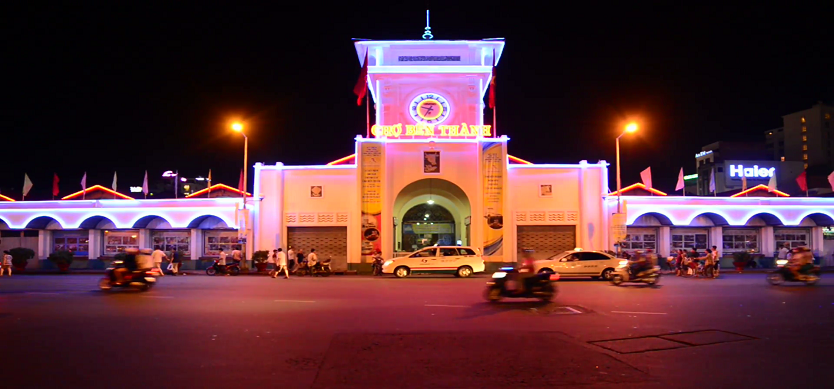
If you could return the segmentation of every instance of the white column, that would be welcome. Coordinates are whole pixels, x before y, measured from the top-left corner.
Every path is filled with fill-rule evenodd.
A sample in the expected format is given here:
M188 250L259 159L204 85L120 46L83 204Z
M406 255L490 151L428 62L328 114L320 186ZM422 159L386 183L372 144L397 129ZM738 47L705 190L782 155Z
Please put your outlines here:
M89 246L89 250L88 259L98 259L102 255L103 243L103 235L101 230L92 229L88 231Z
M671 226L662 226L658 228L657 251L661 258L666 258L670 256L671 240Z
M42 260L47 258L52 251L53 243L53 231L49 230L39 230L38 243L37 258Z
M709 239L708 240L710 249L712 245L717 247L721 256L722 257L726 255L723 251L723 227L719 226L710 227Z
M771 226L765 226L760 229L760 237L761 241L760 244L761 253L766 257L772 257L776 249L775 245L774 232L774 228Z
M190 244L191 260L198 260L203 254L203 250L204 246L203 241L203 234L202 230L194 228L190 230Z
M811 249L813 254L817 257L821 257L825 254L824 250L823 233L823 227L819 226L811 227Z
M152 231L148 229L139 229L138 234L138 244L140 249L147 248L153 248L153 245L150 232Z

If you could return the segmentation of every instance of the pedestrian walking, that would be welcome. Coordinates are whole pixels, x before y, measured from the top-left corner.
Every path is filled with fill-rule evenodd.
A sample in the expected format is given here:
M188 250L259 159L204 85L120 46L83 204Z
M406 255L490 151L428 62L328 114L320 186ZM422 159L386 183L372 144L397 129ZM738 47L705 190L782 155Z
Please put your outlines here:
M225 276L229 276L229 274L226 268L226 261L227 255L223 250L221 247L219 250L219 258L218 265L220 265L223 270Z
M181 255L179 251L173 250L172 253L172 259L171 263L172 267L172 273L174 276L182 274L180 273L181 261Z
M276 264L276 259L278 250L274 249L271 254L268 255L267 262L267 267L268 273L269 275L273 275L277 269Z
M231 256L232 254L232 260L236 262L239 266L243 267L244 265L242 261L242 251L236 248L232 251Z
M0 262L0 276L4 276L4 272L8 271L8 276L11 277L12 275L12 256L8 250L5 250L3 255L2 262Z
M296 263L297 265L295 253L292 247L293 246L288 246L288 250L286 254L288 261L288 265L290 269L295 269Z
M285 274L285 279L289 279L289 273L287 267L287 258L285 254L282 250L282 248L277 249L277 254L275 259L277 270L273 274L272 278L277 278L278 274L283 270Z
M296 259L298 267L298 272L302 272L298 275L303 274L303 270L304 269L306 269L306 257L303 251L303 249L299 249L297 254L296 255Z
M714 267L714 278L716 278L719 276L720 268L720 255L716 245L712 246L712 251Z
M151 255L153 262L153 269L158 270L160 277L164 276L163 270L161 268L161 264L163 259L168 260L167 255L163 251L159 249L155 249Z

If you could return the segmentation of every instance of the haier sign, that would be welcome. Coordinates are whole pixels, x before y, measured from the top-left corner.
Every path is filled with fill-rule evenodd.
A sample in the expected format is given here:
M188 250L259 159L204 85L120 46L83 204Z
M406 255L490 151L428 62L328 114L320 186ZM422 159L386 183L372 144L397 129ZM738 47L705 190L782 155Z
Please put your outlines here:
M775 167L768 168L755 165L751 167L746 167L741 164L728 164L730 178L740 178L744 177L752 179L758 178L761 179L768 179L774 176Z

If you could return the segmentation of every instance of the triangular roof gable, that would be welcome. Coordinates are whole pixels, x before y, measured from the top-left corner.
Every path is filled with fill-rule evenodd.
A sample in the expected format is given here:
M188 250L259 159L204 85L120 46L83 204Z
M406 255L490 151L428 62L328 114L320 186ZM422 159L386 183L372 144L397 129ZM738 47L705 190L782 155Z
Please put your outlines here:
M62 198L61 200L75 200L84 198L88 194L92 192L103 192L114 197L114 198L118 199L135 200L131 197L112 190L112 189L107 188L100 185L95 185L86 189L69 195Z
M628 195L631 196L645 196L650 195L667 196L667 194L661 191L651 188L647 188L644 184L640 183L637 183L621 189L621 195L624 196ZM617 196L617 191L608 194L608 196Z

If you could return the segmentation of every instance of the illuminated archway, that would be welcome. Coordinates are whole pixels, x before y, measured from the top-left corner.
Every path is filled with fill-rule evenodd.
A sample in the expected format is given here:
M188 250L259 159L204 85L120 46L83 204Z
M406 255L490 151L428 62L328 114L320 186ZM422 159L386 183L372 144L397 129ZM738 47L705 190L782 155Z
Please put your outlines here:
M687 224L691 226L708 226L708 223L699 222L699 219L706 219L713 224L711 226L726 226L730 225L730 224L725 216L715 213L711 212L707 212L696 215Z
M407 185L397 194L392 211L399 223L395 227L396 231L394 243L394 251L409 251L413 248L403 246L402 241L405 214L419 205L438 206L446 210L454 220L454 243L460 240L463 245L471 245L467 220L471 215L471 206L468 197L460 187L447 180L432 178L428 178L415 181Z
M116 229L118 228L114 222L110 219L104 216L92 216L87 218L81 222L78 228L83 229Z
M775 215L770 213L762 212L763 213L758 213L747 218L743 224L744 225L750 225L751 221L757 218L761 219L765 225L770 226L780 226L785 225L781 218Z
M166 219L160 216L154 215L148 215L139 219L133 224L133 228L146 229L168 229L172 228L170 222Z
M801 219L798 225L804 225L807 220L813 221L816 226L834 226L834 219L832 216L822 213L814 213L807 215Z
M25 228L30 229L54 230L58 230L63 229L63 225L59 221L54 218L50 216L40 216L32 219L27 223Z
M223 219L217 216L213 215L203 215L195 218L188 223L188 228L197 229L208 229L227 228L231 227Z
M633 226L652 226L656 225L667 226L671 226L674 224L669 217L662 213L656 212L648 212L638 216L630 225Z

